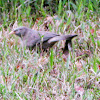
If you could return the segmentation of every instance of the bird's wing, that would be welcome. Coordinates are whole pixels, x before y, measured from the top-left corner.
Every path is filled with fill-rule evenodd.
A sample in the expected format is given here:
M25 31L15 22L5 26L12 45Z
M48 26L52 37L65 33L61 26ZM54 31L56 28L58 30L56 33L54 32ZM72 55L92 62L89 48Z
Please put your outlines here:
M41 34L42 33L44 32L42 32L40 33L40 37L37 42L37 44L41 42L43 42L48 41L48 40L57 36L60 36L58 34L49 32L45 32L45 34Z
M50 39L54 37L59 36L58 34L49 32L38 31L37 33L37 31L33 31L32 35L31 33L30 36L30 37L27 43L27 47L33 47L37 44L41 43L42 42L48 41Z

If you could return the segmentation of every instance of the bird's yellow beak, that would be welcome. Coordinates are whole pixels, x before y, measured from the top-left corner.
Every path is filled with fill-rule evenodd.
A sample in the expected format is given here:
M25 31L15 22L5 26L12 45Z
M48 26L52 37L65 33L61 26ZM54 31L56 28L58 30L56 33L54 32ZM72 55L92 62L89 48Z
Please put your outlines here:
M15 34L15 33L16 32L12 31L8 34L10 35Z

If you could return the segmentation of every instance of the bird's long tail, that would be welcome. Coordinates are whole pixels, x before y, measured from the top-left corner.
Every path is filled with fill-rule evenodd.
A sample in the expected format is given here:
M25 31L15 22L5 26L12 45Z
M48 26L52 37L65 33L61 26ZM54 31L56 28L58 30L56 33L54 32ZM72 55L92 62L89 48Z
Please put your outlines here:
M57 36L53 38L52 38L47 42L50 43L56 42L62 40L66 40L65 45L63 49L63 54L68 55L70 49L71 52L72 50L72 41L71 40L78 35L64 35L60 36Z
M51 43L56 42L62 40L70 40L78 35L63 35L61 36L57 36L52 38L48 40L48 43Z

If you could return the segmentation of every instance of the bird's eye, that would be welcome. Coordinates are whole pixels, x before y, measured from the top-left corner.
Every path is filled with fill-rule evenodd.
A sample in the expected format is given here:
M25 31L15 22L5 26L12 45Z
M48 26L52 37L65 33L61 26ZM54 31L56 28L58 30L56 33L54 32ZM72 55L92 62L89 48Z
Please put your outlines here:
M19 29L22 30L24 29Z

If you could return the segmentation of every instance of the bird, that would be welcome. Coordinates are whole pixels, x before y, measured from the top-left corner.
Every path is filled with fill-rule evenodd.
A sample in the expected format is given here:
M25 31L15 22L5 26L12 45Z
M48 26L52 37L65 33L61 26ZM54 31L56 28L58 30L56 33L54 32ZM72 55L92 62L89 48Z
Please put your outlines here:
M33 49L37 46L40 48L44 49L42 50L47 50L47 49L52 47L55 43L62 40L66 40L64 50L63 48L63 53L69 50L70 47L73 47L71 46L72 42L71 43L72 38L73 38L77 36L76 34L72 35L60 35L53 32L45 31L37 31L27 27L23 26L22 26L20 27L19 27L10 32L10 34L14 34L19 37L20 37L24 45L28 48L32 50Z

